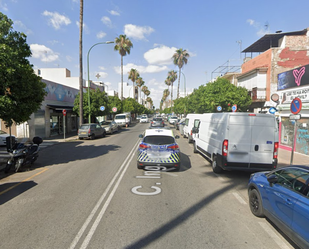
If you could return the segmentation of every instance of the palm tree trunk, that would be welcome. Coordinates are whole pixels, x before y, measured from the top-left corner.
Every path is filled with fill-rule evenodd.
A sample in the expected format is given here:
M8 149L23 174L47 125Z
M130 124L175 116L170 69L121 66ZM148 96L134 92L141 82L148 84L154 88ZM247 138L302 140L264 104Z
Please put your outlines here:
M83 72L82 53L82 47L83 35L82 37L83 31L83 0L80 0L80 23L79 42L79 83L79 91L80 95L79 104L79 125L82 125L83 123Z
M171 111L172 113L172 109L173 103L172 105L173 101L173 81L171 84Z
M121 102L123 99L123 56L121 56Z
M177 96L177 100L179 97L180 82L181 70L181 69L179 66L179 74L178 83Z

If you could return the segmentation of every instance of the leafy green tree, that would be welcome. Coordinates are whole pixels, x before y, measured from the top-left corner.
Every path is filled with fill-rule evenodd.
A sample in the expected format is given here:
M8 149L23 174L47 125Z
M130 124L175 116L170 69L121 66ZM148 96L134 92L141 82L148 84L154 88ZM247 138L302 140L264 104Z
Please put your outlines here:
M109 109L108 100L107 94L99 89L94 90L90 90L90 108L89 110L88 99L88 88L86 94L83 94L83 107L84 119L85 119L89 116L89 112L91 117L91 122L94 122L96 116L103 116L108 114L110 113ZM75 98L73 110L75 113L79 113L79 96L79 92L76 98ZM102 106L106 107L104 111L101 111L100 108Z
M123 100L123 57L130 53L131 49L133 46L133 45L129 38L126 37L126 35L120 35L120 36L115 38L115 44L116 44L114 48L115 51L118 51L121 56L121 100Z
M228 112L232 111L232 107L235 103L237 106L237 112L246 112L251 103L251 98L248 92L245 88L241 87L237 87L229 82L227 79L222 78L218 78L215 82L210 82L205 85L200 86L199 88L194 90L192 94L188 96L188 112L193 113L217 112L217 107L220 106L222 107L222 112Z
M32 67L27 58L31 56L31 52L30 48L26 42L26 35L22 33L13 30L13 22L7 16L0 12L0 77L1 81L0 86L0 118L6 122L8 126L11 126L13 122L19 124L30 119L30 115L39 109L46 94L45 88L47 85L42 82L40 77L35 74Z
M174 103L174 112L177 114L182 114L186 113L187 98L179 98L175 100Z
M113 114L113 115L117 114L122 113L122 103L120 99L119 100L118 96L108 96L108 105L107 103L109 114ZM113 108L115 107L117 108L117 112L113 112Z
M187 50L183 50L182 48L179 49L177 49L175 53L172 57L174 65L177 65L179 69L178 87L177 88L177 98L179 98L180 78L181 74L181 70L185 63L186 65L189 57L189 52L188 54Z

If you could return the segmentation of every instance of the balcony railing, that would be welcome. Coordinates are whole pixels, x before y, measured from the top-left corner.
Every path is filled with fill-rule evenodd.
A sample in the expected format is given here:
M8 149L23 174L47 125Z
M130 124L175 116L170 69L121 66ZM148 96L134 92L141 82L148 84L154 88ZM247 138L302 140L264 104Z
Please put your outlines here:
M249 91L249 95L250 95L252 100L255 101L266 101L266 88L260 88L254 87L256 88L252 88L252 91Z

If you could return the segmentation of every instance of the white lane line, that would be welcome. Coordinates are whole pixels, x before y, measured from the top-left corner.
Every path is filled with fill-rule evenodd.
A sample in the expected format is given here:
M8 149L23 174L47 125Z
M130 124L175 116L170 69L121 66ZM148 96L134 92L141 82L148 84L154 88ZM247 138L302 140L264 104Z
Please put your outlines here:
M74 249L80 239L91 221L98 209L101 205L107 194L110 190L112 186L116 180L118 176L123 169L126 164L129 165L129 163L127 164L128 159L131 157L130 162L132 159L132 155L134 155L134 153L139 142L139 140L138 140L125 160L117 172L100 198L93 209L76 236L72 242L69 248L70 249ZM126 169L128 167L127 165Z
M292 248L288 246L284 241L284 240L279 237L266 223L262 222L258 222L270 237L274 240L277 245L278 243L279 248L284 249L290 249Z
M246 205L247 204L245 200L236 192L231 193L233 194L240 203Z

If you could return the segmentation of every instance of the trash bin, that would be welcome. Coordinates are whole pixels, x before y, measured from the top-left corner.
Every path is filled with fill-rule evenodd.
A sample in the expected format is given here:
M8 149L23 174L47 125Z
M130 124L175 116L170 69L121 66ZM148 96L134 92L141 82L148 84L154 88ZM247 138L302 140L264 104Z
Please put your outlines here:
M6 139L6 147L8 152L15 146L16 142L16 138L13 136L7 136Z

